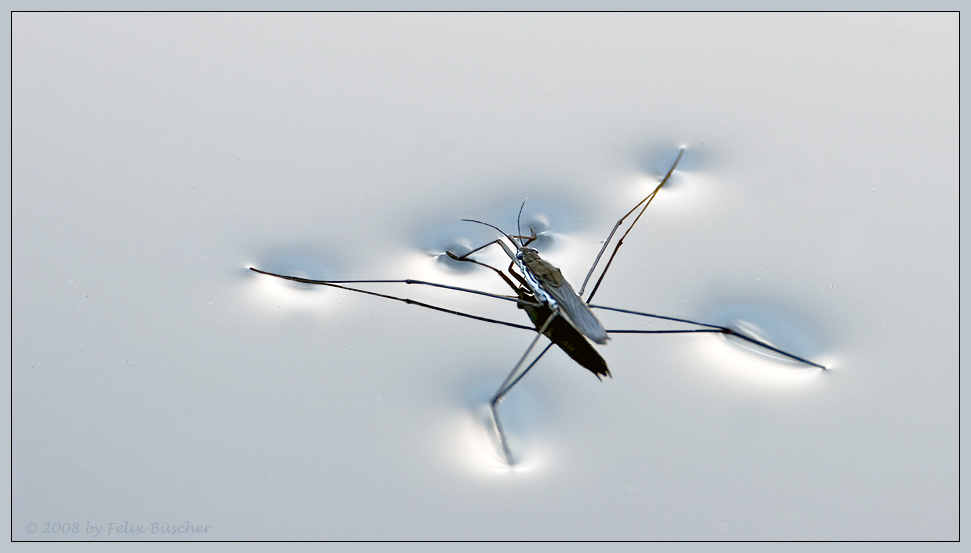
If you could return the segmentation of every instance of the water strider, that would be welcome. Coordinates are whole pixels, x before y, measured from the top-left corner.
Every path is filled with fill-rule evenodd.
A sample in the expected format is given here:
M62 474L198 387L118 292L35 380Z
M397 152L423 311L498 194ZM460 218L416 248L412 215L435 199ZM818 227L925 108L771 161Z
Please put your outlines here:
M536 331L536 335L511 371L491 398L489 404L496 436L507 463L512 467L515 462L496 407L502 399L555 344L579 364L601 379L611 376L606 363L591 343L606 344L610 333L644 334L717 333L737 338L798 362L825 370L823 365L785 351L735 329L673 317L596 305L590 303L624 240L658 192L670 178L685 151L683 147L668 172L651 193L639 202L616 222L589 270L579 292L575 292L560 270L541 258L538 251L528 246L537 238L533 228L526 237L518 227L518 235L509 235L494 225L469 219L462 220L490 226L502 234L500 238L461 255L446 250L447 255L456 261L473 263L494 271L514 292L516 296L508 296L420 280L360 280L326 281L276 274L250 267L255 272L297 282L323 285L380 297L487 322ZM512 301L529 316L532 327L473 315L409 299L346 286L350 284L389 284L400 283L435 287ZM606 330L592 309L618 312L690 325L695 328L662 330ZM637 215L617 242L606 264L588 297L583 299L584 290L616 232L628 217L639 209ZM469 256L495 244L499 245L511 261L506 272L476 260ZM551 341L527 366L526 361L543 335Z

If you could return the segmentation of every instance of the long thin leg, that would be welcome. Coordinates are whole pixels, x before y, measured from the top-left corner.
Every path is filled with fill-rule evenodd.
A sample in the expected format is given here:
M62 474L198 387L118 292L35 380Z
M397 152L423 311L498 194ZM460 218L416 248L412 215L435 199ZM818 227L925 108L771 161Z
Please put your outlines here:
M795 361L824 370L828 370L826 366L788 352L756 338L741 333L733 329L725 327L707 329L687 329L655 330L609 330L608 332L612 334L677 334L700 333L716 333L733 336L783 356Z
M666 316L626 309L603 306L594 304L588 305L593 309L597 309L617 312L657 319L696 325L706 327L713 329L722 329L723 327L716 325L689 320L688 319Z
M345 287L338 285L351 284L398 284L421 285L463 292L495 298L518 303L520 302L519 298L497 294L466 288L419 280L411 279L385 280L318 280L278 274L257 269L250 266L250 270L262 274L301 283L337 287L367 293L372 293Z
M733 336L796 361L825 370L829 370L825 366L802 357L788 352L761 340L744 334L737 330L727 327L685 319L630 310L596 305L590 305L591 308L611 311L657 319L699 326L704 328L695 329L649 330L608 330L608 334L659 334L718 333Z
M502 396L495 396L490 403L490 409L500 443L508 465L514 466L515 462L512 456L511 450L508 444L497 410L497 403ZM530 364L524 372L503 392L503 396L516 383L538 362L553 345L553 343L549 343L544 349Z
M460 261L466 261L468 257L474 253L482 250L494 244L499 244L508 254L509 250L506 250L505 244L501 242L502 238L500 238L471 250L459 256L447 251L445 252L453 259ZM511 239L515 238L520 240L527 239L529 240L522 245L530 244L529 243L537 239L534 230L530 236L512 235L513 236L506 235L507 238ZM463 221L480 222L478 221L463 219ZM480 223L484 225L488 223Z
M497 404L529 371L539 360L554 344L552 341L530 364L530 365L510 382L509 379L513 376L514 371L509 374L507 378L490 400L491 405Z
M526 360L538 341L557 315L555 311L544 323L537 332L537 336L532 341L517 363L490 400L490 409L499 441L508 464L514 466L514 460L498 415L497 408L498 402L512 389L552 346L552 342L546 346L542 352L517 376L519 369Z
M494 244L500 243L501 239L500 238L481 246L471 250L460 256L455 257L455 256L447 251L446 253L449 253L449 256L457 260L461 261L466 260L467 257L476 252L484 249Z
M516 292L519 297L521 305L529 305L533 307L541 307L542 304L537 302L529 302L523 298L523 294L502 271L482 262L462 256L458 256L449 250L445 253L454 260L462 262L470 262L487 268L493 271L499 276ZM511 261L507 270L521 285L524 289L529 289L530 285L523 277L513 270L515 266L516 261Z
M270 273L251 268L255 272L288 280L331 287L398 301L411 305L415 305L442 312L482 321L527 330L535 330L534 327L483 317L444 308L409 299L351 287L342 285L332 281L316 281ZM353 282L372 283L376 282L399 283L434 284L415 281L409 282L403 281L339 281L343 282ZM521 301L516 298L510 298L503 296L482 293L489 296L516 302ZM464 289L442 285L437 285L441 287L474 293L481 293L477 291Z
M657 193L669 179L681 158L684 152L684 148L681 148L677 157L672 166L662 180L651 193L636 205L622 217L617 222L606 239L602 248L596 257L577 295L582 297L587 284L609 243L623 221L643 204L640 212L630 226L617 243L603 271L590 295L587 299L587 304L592 299L624 240L630 231L637 222Z
M470 262L492 270L516 292L519 297L519 303L522 305L528 305L532 307L540 307L542 304L538 302L529 302L523 298L523 294L502 271L482 262L470 258L466 258L462 256L458 256L450 251L446 251L446 254L455 261L466 262ZM511 275L521 282L521 284L528 289L528 285L523 278L512 270L515 263L511 262L508 270Z

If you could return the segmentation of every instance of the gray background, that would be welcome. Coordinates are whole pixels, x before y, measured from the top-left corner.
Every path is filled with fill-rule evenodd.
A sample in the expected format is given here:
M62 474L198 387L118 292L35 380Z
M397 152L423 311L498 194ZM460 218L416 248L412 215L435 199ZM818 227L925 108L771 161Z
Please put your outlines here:
M106 534L108 523L212 525L200 539L951 539L957 538L957 69L957 14L15 14L13 21L13 395L13 539L87 539L87 524L104 527L97 539L162 539L185 536ZM615 377L601 384L558 352L543 361L501 406L522 467L506 470L487 431L484 403L531 339L528 333L344 292L294 285L251 274L248 265L319 278L421 278L504 293L494 274L452 269L433 255L454 244L478 245L493 235L458 219L477 217L511 229L523 198L528 220L549 225L542 252L577 285L613 222L657 182L682 144L688 148L678 172L628 239L597 298L600 303L716 322L750 324L774 342L832 366L827 374L768 360L715 337L616 336L602 351ZM402 286L382 290L523 323L526 317L509 305ZM45 523L80 522L78 534L44 535ZM608 328L644 326L642 321L604 316Z

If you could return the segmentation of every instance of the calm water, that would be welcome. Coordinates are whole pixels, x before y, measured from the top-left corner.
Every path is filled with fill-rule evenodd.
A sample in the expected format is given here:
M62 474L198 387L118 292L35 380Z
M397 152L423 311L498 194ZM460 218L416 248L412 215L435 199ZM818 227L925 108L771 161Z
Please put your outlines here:
M957 530L957 278L956 17L947 15L416 15L122 15L20 14L14 18L13 347L13 529L15 539L87 539L84 521L213 525L204 539L951 539ZM524 350L532 334L376 298L260 277L247 266L317 278L416 278L507 294L494 273L453 267L435 257L448 247L473 247L495 238L492 230L459 220L472 217L513 230L524 199L524 222L546 233L538 246L577 288L613 223L656 184L682 144L688 148L679 170L626 241L597 298L597 303L750 328L775 343L833 367L827 374L768 359L716 336L616 336L601 351L615 377L601 383L558 351L548 355L500 407L521 467L505 469L488 430L485 402ZM528 325L525 315L507 303L398 284L385 292ZM51 537L26 525L81 521L79 534ZM646 323L619 315L603 316L608 329Z

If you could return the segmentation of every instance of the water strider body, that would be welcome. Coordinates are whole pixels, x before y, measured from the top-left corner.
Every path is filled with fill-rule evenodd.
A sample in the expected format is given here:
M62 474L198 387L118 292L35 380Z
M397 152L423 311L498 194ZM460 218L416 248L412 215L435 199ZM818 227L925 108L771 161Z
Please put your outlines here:
M297 282L323 285L389 299L486 322L535 331L536 335L522 356L489 401L496 436L507 463L511 466L516 465L497 410L498 403L528 372L555 343L575 361L601 379L610 376L607 364L591 343L606 344L610 333L621 334L715 333L737 338L794 361L823 369L822 365L785 351L759 339L727 327L631 310L594 305L590 303L624 240L658 192L670 178L684 152L682 148L667 174L652 192L617 221L589 270L579 292L575 292L560 270L541 258L538 251L527 246L537 238L533 231L530 236L511 236L492 224L468 219L463 220L490 226L502 233L502 237L461 255L446 250L448 256L457 261L474 263L493 271L514 290L515 296L508 296L437 283L410 279L400 280L369 280L325 281L277 274L250 267L255 272ZM448 309L409 299L348 286L348 284L392 284L396 283L428 286L486 296L514 302L529 315L532 326L526 326ZM591 309L606 310L689 325L689 329L653 330L606 330ZM615 245L614 249L589 296L583 300L584 290L614 235L623 222L639 208L639 213ZM511 260L506 272L474 259L470 255L497 243ZM526 366L526 360L542 335L551 342Z
M599 378L610 375L604 360L587 340L591 340L599 344L606 344L609 337L607 331L588 305L578 295L559 269L541 258L538 251L527 245L537 238L534 232L528 237L520 235L513 237L491 224L469 219L463 221L479 223L496 229L516 248L515 252L504 243L501 238L460 256L450 251L446 252L453 260L472 262L495 271L517 294L519 308L525 310L538 333L546 336L578 363L592 372ZM497 243L511 260L508 273L519 282L518 287L501 271L470 258L470 254ZM512 270L514 266L518 269L518 273Z
M521 261L526 278L543 297L543 301L554 311L559 310L560 314L566 318L570 325L579 331L582 335L599 344L606 344L609 338L602 324L589 307L577 294L558 268L543 260L535 249L524 247L517 253L517 260Z

